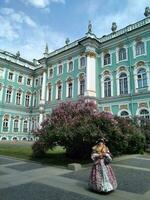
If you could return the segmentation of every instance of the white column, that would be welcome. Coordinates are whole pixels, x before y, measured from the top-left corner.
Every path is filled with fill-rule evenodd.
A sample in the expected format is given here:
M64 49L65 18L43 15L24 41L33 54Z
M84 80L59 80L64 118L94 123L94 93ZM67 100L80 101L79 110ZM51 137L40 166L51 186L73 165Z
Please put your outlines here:
M39 125L41 125L41 124L44 119L44 114L45 108L44 110L45 105L46 91L46 68L44 65L43 75L42 90L41 98L40 103L39 110L40 114L39 117Z
M85 95L88 96L92 97L96 97L96 53L92 51L88 51L87 54L87 58L86 73L86 86Z
M42 94L41 98L42 102L40 103L45 104L46 90L46 71L43 72L43 77L42 90Z

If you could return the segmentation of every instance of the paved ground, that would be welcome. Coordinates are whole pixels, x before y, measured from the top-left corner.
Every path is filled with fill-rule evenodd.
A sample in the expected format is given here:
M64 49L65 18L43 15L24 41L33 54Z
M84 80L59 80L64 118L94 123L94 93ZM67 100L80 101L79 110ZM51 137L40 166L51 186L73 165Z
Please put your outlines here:
M131 156L124 156L113 161L112 165L116 174L118 182L118 188L115 192L105 195L97 194L90 191L89 192L87 184L91 166L87 167L79 171L71 171L64 168L52 167L31 162L0 156L0 200L97 200L95 199L104 200L150 200L150 155L143 156L139 155L133 155Z

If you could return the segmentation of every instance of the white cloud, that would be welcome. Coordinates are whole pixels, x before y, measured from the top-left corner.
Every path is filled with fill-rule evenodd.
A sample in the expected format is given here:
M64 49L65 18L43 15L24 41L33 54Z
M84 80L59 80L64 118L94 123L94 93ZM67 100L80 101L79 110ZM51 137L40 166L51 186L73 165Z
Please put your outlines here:
M35 7L40 8L45 8L49 6L51 2L52 3L63 3L64 5L65 1L66 0L22 0L24 3L29 4Z
M4 8L0 9L0 20L1 24L0 35L0 45L1 49L12 52L15 54L18 50L21 52L21 56L31 60L34 58L42 58L45 47L46 41L49 45L50 52L51 51L64 45L66 36L62 33L59 33L54 31L48 26L37 24L33 21L31 17L20 11L18 12L10 8Z
M111 28L112 22L116 22L118 27L118 31L120 29L144 18L144 13L146 5L147 6L149 6L149 4L147 0L139 0L141 1L133 0L127 0L122 2L123 4L123 6L122 6L118 4L117 3L118 7L116 6L114 1L113 0L107 1L106 0L104 5L103 3L104 1L103 0L99 1L99 0L90 0L88 5L87 9L85 9L89 19L92 19L93 26L93 30L96 34L96 35L100 37L105 34L111 33ZM95 4L93 4L92 3L93 1L96 3ZM96 6L94 5L96 4L98 6Z

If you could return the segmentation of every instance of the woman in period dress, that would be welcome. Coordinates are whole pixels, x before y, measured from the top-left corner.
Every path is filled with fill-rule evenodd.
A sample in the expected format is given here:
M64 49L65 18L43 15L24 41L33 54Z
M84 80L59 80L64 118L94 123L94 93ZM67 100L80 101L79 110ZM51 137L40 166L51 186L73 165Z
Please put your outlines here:
M94 162L92 168L90 176L89 185L90 189L96 192L103 193L111 192L117 188L117 183L115 175L111 166L107 163L105 161L106 155L109 161L109 159L111 159L110 153L108 148L105 144L104 139L100 139L97 143L92 149L93 149L92 155L91 157Z

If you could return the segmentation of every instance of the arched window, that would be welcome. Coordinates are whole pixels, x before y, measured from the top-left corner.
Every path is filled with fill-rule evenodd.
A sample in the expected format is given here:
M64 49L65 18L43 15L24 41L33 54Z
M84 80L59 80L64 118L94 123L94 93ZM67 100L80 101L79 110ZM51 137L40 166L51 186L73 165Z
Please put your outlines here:
M104 79L104 96L106 97L110 97L111 95L111 82L110 77L108 77Z
M145 54L145 47L144 42L140 41L141 42L137 42L135 47L136 49L136 56L140 55Z
M19 121L20 120L16 119L14 121L14 132L18 132L19 126Z
M138 70L137 74L138 88L148 87L147 86L147 76L146 69L142 68Z
M17 91L16 98L16 104L19 105L21 104L21 91Z
M85 81L84 74L80 74L79 79L79 95L84 95L85 87Z
M71 72L73 69L73 62L71 60L68 65L68 72Z
M122 111L120 114L120 116L125 118L128 117L129 117L129 113L126 111Z
M128 94L128 87L127 74L125 73L121 73L119 77L119 83L120 95L124 94Z
M27 132L28 130L28 121L26 119L23 124L23 132Z
M80 60L80 68L83 68L85 65L85 57L81 57Z
M48 99L47 97L48 102L51 102L52 98L52 88L51 83L48 83L47 91Z
M56 96L57 94L56 98L57 100L61 100L62 98L62 85L61 81L58 81L56 87Z
M68 85L68 98L72 98L72 84L73 86L72 82L69 82Z
M110 64L110 54L108 53L104 55L104 65L106 65Z
M127 59L126 58L126 49L124 48L120 48L119 51L119 61Z
M25 106L28 107L30 106L30 94L28 92L25 97Z
M12 89L10 88L11 89L7 89L6 94L6 103L10 103L11 101Z
M144 109L143 108L140 112L140 116L143 118L150 119L150 114L148 110Z
M3 131L6 132L8 131L9 121L9 115L5 115L3 119Z

